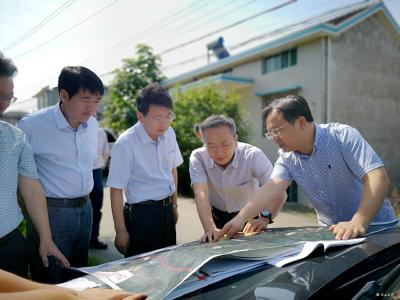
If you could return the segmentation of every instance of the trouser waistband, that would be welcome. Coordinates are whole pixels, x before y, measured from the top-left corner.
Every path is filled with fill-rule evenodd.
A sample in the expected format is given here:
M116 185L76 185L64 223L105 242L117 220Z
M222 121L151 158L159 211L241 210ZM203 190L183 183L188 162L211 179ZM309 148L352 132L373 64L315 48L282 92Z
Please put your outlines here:
M17 226L16 228L4 236L0 238L0 245L4 244L5 242L11 238L16 234L17 234L19 229Z
M88 200L89 202L89 197L90 196L86 195L81 197L75 198L58 198L46 197L48 207L81 207L85 205Z
M158 205L167 206L171 204L172 202L172 197L170 196L167 197L163 199L157 200L148 200L137 203L129 204L130 203L125 203L125 207L130 207L148 205Z

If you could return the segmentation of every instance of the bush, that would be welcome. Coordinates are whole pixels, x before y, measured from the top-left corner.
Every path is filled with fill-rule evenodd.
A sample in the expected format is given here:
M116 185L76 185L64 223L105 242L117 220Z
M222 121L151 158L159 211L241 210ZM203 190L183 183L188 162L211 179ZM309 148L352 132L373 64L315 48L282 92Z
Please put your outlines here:
M206 85L208 86L186 89L177 89L171 93L174 100L174 111L176 118L172 125L176 133L177 139L184 161L184 163L178 168L179 186L179 192L184 195L191 196L193 195L190 185L189 164L189 159L190 155L193 150L202 146L202 141L195 137L193 130L194 124L202 121L212 114L224 114L234 119L236 124L240 141L247 141L249 131L247 126L241 117L242 113L238 103L239 95L233 92L228 92L224 90L216 85Z

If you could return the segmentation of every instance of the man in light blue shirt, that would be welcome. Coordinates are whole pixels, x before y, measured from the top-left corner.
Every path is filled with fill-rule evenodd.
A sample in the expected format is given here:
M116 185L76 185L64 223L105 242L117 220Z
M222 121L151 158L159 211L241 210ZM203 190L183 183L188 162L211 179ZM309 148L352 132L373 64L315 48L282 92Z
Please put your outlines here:
M92 165L97 155L97 133L98 127L96 119L92 116L95 112L104 91L103 84L96 74L87 68L78 66L79 67L65 67L61 72L58 83L60 102L55 105L24 117L18 124L28 137L32 147L40 181L44 188L46 196L51 230L55 243L69 260L72 266L79 267L87 265L89 244L92 220L92 209L88 195L93 187ZM55 263L50 263L50 270L43 270L37 262L37 253L32 253L33 259L31 263L32 279L44 282L57 283L66 280L65 273ZM30 225L28 231L28 241L33 244L37 244L37 235Z
M176 139L175 133L170 126L171 122L174 118L172 111L172 100L166 90L157 84L147 86L141 91L136 99L138 123L124 132L113 146L111 153L111 163L107 185L111 187L111 202L116 233L115 244L118 250L127 257L137 254L176 244L176 238L175 225L178 219L177 202L177 168L183 161ZM123 192L124 190L127 202L123 205Z
M68 262L55 245L51 236L43 190L37 178L36 168L33 157L32 150L23 132L14 126L5 122L0 121L0 268L27 278L28 264L28 253L25 239L21 234L18 227L23 218L22 212L17 200L17 186L24 199L25 207L40 236L40 246L38 245L41 259L44 265L48 267L48 256L53 255L64 266L69 266ZM0 115L6 110L10 103L16 101L13 92L14 87L13 77L18 70L11 60L7 59L0 53Z
M323 226L328 226L329 230L336 234L336 239L348 239L363 235L368 231L394 227L398 222L390 202L386 195L390 182L382 162L370 145L366 142L356 129L346 125L336 123L324 124L318 124L314 123L309 107L305 99L299 96L289 96L275 101L262 111L267 130L266 136L274 141L280 147L279 156L271 176L272 180L262 187L232 222L227 224L216 239L218 239L224 234L232 235L239 230L245 221L267 207L275 217L283 203L278 199L289 185L293 179L309 198L317 213L319 222Z

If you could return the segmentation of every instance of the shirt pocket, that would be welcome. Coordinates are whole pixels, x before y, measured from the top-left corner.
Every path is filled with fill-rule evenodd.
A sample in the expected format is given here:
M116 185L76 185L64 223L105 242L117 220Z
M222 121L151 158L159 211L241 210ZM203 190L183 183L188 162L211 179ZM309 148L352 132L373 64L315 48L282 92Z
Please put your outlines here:
M175 160L175 151L174 149L169 149L164 157L165 158L164 165L165 166L167 166L167 170L169 171L172 170Z

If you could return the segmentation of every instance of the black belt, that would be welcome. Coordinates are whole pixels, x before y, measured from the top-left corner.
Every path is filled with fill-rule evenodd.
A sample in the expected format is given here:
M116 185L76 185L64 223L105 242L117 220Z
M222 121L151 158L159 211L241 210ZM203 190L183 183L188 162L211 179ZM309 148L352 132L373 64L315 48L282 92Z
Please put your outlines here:
M76 198L56 198L48 197L46 198L48 207L80 207L84 206L89 199L88 195L85 196Z
M165 198L160 200L148 200L137 203L129 204L130 203L125 203L125 206L129 207L134 206L141 206L156 205L160 205L164 206L164 207L169 205L172 203L172 199L171 196L169 196Z
M0 239L0 245L4 244L5 242L11 238L16 234L18 233L19 229L19 227L16 228L9 233L4 236L1 238Z

